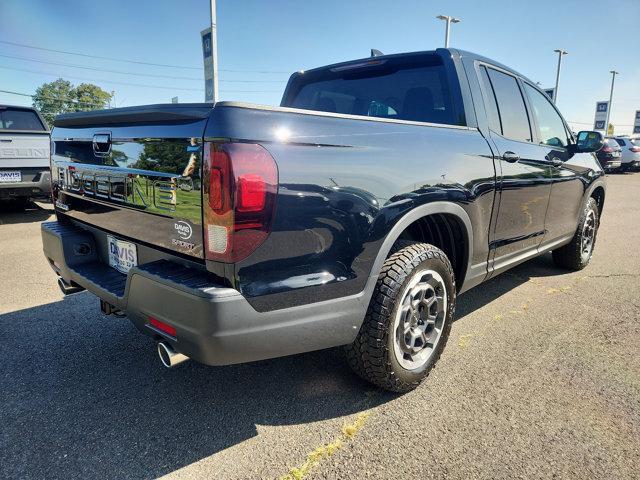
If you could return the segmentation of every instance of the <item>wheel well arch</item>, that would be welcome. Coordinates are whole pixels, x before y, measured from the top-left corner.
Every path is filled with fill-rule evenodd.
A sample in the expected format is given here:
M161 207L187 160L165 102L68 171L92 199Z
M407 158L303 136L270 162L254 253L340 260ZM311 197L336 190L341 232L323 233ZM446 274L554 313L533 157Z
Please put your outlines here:
M595 199L598 206L598 211L599 215L601 215L603 210L605 198L605 191L603 187L604 186L598 185L591 193L590 197L591 197Z
M453 268L458 291L463 284L468 262L469 248L466 237L464 224L460 218L450 213L433 213L422 217L409 224L399 236L397 240L406 240L432 244L442 250L448 256Z
M456 203L444 201L435 201L415 208L407 212L398 220L387 234L385 239L377 254L366 290L372 294L375 282L384 262L392 252L394 246L398 240L410 240L430 243L442 249L448 256L454 269L457 291L462 290L466 275L470 272L473 244L473 233L471 221L466 211ZM446 243L453 240L453 245Z

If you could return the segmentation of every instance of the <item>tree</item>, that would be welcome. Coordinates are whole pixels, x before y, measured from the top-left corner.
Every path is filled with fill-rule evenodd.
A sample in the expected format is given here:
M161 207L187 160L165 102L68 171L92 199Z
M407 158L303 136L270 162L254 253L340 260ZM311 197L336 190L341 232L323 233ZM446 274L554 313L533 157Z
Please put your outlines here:
M37 108L42 114L48 123L52 124L56 115L69 112L84 111L106 108L111 100L112 95L94 84L84 83L74 87L69 81L60 78L52 82L45 83L36 89L36 93L33 97L33 106Z
M75 111L85 111L94 110L100 108L105 108L109 103L113 95L93 84L83 83L74 88L74 95L76 102L74 105Z

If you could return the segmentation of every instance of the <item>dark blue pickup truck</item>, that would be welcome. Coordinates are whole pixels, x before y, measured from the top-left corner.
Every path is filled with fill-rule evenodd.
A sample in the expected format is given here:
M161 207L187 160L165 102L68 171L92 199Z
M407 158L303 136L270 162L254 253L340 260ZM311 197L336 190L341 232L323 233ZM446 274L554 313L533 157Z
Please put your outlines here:
M527 78L492 60L452 49L365 58L292 74L279 108L237 103L158 105L59 115L52 133L52 182L57 221L42 224L43 248L65 294L88 290L99 297L102 311L128 317L140 331L156 338L162 362L169 367L190 358L212 366L239 363L345 345L348 363L364 378L390 391L408 391L425 378L442 352L451 328L457 295L530 258L551 251L559 266L580 270L590 262L605 197L604 174L593 153L602 147L602 137L594 132L573 133L546 95Z

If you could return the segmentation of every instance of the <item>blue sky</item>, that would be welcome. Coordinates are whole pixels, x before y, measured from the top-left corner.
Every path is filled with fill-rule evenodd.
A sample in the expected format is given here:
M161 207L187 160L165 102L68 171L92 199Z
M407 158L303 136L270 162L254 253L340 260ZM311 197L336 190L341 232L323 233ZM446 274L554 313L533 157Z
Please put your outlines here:
M536 1L460 0L326 0L320 1L268 0L218 0L218 32L221 99L278 105L289 72L366 56L372 47L387 53L427 50L442 46L444 23L434 18L438 14L456 15L464 21L452 27L451 46L480 53L512 67L546 87L554 85L557 57L553 50L561 47L570 53L564 58L558 105L569 122L586 122L572 125L575 129L592 127L596 101L608 99L612 68L622 72L617 78L612 117L617 133L630 133L634 110L640 109L640 57L637 46L640 29L640 0L540 0ZM107 0L99 2L72 0L0 0L0 41L122 59L181 66L176 68L137 64L70 55L0 43L0 89L31 95L41 83L63 77L75 83L91 82L116 93L117 106L167 102L175 95L183 102L203 100L200 33L209 22L208 0ZM30 104L30 98L0 93L0 103Z

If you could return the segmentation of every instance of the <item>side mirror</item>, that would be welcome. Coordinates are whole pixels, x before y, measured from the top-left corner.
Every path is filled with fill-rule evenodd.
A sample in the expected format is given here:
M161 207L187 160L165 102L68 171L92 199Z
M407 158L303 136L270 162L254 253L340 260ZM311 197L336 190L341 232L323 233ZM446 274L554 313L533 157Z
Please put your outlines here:
M577 136L577 140L574 149L575 153L585 153L596 152L602 148L604 144L603 137L601 133L594 131L580 131Z

